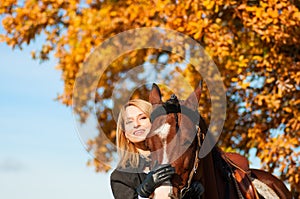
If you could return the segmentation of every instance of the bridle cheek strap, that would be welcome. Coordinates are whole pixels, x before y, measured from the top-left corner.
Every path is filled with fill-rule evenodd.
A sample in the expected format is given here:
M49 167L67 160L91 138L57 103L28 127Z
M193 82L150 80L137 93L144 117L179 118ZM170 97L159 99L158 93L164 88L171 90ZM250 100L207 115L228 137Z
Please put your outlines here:
M181 192L180 193L180 198L184 197L185 193L186 195L187 190L189 190L191 184L194 176L197 172L197 171L199 164L200 160L199 160L198 156L201 146L201 130L199 126L196 126L197 130L197 147L195 155L194 164L193 168L190 173L189 176L188 182L186 187L182 188Z

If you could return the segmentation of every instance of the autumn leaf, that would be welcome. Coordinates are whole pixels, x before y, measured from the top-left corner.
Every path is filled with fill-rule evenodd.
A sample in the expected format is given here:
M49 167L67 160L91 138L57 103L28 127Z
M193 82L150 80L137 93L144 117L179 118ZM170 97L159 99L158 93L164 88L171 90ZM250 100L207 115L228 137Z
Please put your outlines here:
M225 1L221 0L185 1L158 0L153 2L133 0L115 1L108 0L98 1L89 0L85 1L72 0L68 1L25 0L20 2L15 0L0 0L0 11L3 29L0 40L13 48L22 48L41 35L44 40L39 44L39 49L28 55L45 62L53 54L59 62L55 68L61 71L64 84L63 92L57 97L58 101L68 106L72 105L72 101L78 97L83 103L74 108L81 122L85 122L93 109L92 104L99 108L97 118L105 135L110 141L105 140L100 133L98 137L88 143L94 150L95 159L89 162L98 171L106 171L110 169L107 165L101 164L101 160L109 162L114 152L110 144L115 142L115 130L116 124L112 116L112 107L107 106L111 100L114 83L134 67L145 64L169 69L174 68L171 78L178 79L178 73L185 77L195 87L201 78L194 67L184 62L189 59L187 52L185 57L179 57L171 53L156 49L142 49L126 53L110 64L109 70L105 71L97 86L85 81L86 87L81 96L74 96L73 89L79 70L92 52L106 39L127 30L143 27L159 27L177 30L199 42L217 65L227 90L227 116L219 143L222 148L247 154L250 149L256 149L257 155L263 162L263 168L272 171L279 169L281 179L289 183L293 192L298 195L300 191L300 163L299 159L300 131L300 71L300 14L298 1ZM211 101L208 89L204 86L200 109L208 124L211 116ZM134 97L147 98L147 88L144 87L134 93ZM187 88L174 85L179 92L187 92ZM96 86L98 91L94 102L91 94ZM128 79L135 80L138 75L131 75ZM166 89L162 89L166 96L171 93ZM128 43L134 40L144 38L128 38ZM162 67L162 57L167 57ZM113 49L107 49L107 57ZM182 50L182 46L177 46L178 50Z

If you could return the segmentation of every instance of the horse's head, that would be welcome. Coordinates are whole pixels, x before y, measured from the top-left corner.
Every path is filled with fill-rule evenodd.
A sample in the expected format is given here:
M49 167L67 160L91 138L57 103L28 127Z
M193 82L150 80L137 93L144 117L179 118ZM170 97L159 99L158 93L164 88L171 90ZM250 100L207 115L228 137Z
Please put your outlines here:
M175 174L171 180L172 196L176 198L180 198L183 189L189 186L193 177L194 169L197 167L198 159L197 153L200 147L200 135L206 132L206 127L200 124L204 123L197 110L202 88L198 88L184 101L179 101L175 95L172 95L170 99L163 103L161 99L161 94L158 86L154 84L150 94L149 100L153 106L153 110L151 117L152 126L149 134L146 140L146 143L150 150L153 162L160 164L170 163L175 169Z

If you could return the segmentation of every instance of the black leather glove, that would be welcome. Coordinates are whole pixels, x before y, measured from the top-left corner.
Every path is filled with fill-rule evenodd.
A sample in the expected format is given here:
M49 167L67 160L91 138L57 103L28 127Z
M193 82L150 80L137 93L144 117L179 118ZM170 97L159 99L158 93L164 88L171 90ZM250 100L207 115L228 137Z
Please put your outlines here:
M196 181L194 182L192 182L189 188L184 195L182 199L200 199L200 197L203 193L204 192L204 188L200 182Z
M142 197L148 198L146 197L148 197L154 192L155 188L159 186L164 182L170 179L175 172L175 169L169 164L163 164L156 167L151 171L147 174L146 178L142 183L137 189L137 193Z

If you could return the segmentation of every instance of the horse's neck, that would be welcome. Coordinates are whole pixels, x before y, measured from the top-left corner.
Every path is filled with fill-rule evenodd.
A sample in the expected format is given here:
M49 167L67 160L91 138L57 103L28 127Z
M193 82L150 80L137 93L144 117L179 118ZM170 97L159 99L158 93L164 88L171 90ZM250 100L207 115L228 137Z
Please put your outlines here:
M201 179L202 177L202 182L205 190L203 199L212 199L210 198L218 199L219 197L219 195L217 189L217 176L214 164L213 158L213 154L211 151L206 157L200 160L201 164L202 174L203 172Z

